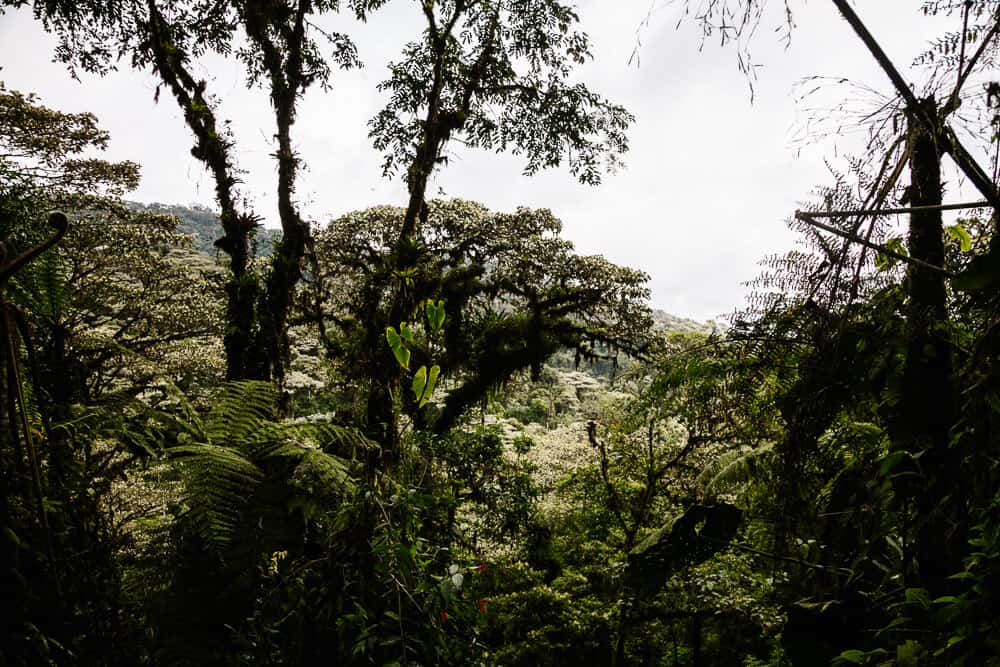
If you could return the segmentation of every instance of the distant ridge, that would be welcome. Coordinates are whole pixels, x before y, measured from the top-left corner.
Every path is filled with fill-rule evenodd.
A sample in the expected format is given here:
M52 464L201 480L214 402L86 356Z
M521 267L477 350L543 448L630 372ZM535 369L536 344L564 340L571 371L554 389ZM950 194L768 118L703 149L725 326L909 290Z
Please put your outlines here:
M659 309L652 309L652 316L655 324L669 331L674 331L682 333L697 333L708 334L719 328L718 324L712 320L701 322L687 318L676 316Z
M214 242L223 235L218 215L213 209L197 204L187 206L172 204L152 203L148 204L129 202L128 204L132 209L176 216L180 221L177 231L194 237L194 248L213 257L217 251ZM280 237L279 230L259 228L256 237L256 256L263 257L269 256L273 252L274 246Z

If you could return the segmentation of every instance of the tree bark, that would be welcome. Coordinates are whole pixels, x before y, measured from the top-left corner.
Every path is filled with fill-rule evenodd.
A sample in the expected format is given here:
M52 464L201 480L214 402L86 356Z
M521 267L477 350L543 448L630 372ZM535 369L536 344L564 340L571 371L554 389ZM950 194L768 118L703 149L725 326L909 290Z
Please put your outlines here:
M955 419L956 405L950 342L944 329L948 320L945 276L912 263L907 270L908 300L906 309L907 333L898 446L914 454L922 453L918 463L923 473L923 483L912 491L920 523L915 548L923 586L939 594L947 585L947 578L961 568L960 553L964 538L949 532L948 509L955 508L959 467L955 459L957 454L949 451L949 431ZM911 171L910 196L912 206L937 206L942 203L941 158L944 151L941 134L928 127L927 118L937 114L935 98L931 96L917 101L921 108L910 112ZM944 266L943 218L941 210L916 210L910 215L908 249L911 257L936 266ZM903 484L897 486L901 492L908 493Z
M952 422L951 396L953 383L949 342L937 329L939 324L948 320L944 274L912 263L907 270L909 299L906 313L908 322L907 359L905 368L903 393L906 413L914 436L930 446L946 445L948 430ZM941 154L938 138L921 120L910 118L911 168L910 198L913 206L939 206L942 202L942 193L940 164ZM908 250L911 257L934 266L944 266L943 218L940 210L917 210L910 214L908 241ZM935 99L930 97L919 101L924 108L922 115L935 110Z
M153 0L149 0L149 45L155 70L171 91L182 110L187 124L197 139L191 154L206 166L214 179L223 237L214 242L216 246L229 255L229 274L226 286L227 303L224 342L228 380L261 379L253 346L255 326L255 310L259 286L257 277L250 269L250 241L256 229L256 221L252 215L237 211L234 189L236 181L230 156L230 146L219 132L215 116L204 94L205 83L194 78L187 67L186 56L172 40L169 26Z
M308 84L303 77L303 50L305 39L305 18L312 9L312 0L299 0L295 6L295 13L289 26L268 3L254 2L247 3L245 20L248 38L260 49L264 67L269 76L276 126L278 173L277 193L279 218L282 229L282 238L275 249L261 302L260 313L261 324L258 345L266 354L260 361L263 373L282 385L289 356L288 315L294 291L301 277L301 267L310 238L309 226L303 221L294 201L295 184L299 163L292 144L291 128L295 121L297 97ZM284 49L272 37L272 28L283 35Z

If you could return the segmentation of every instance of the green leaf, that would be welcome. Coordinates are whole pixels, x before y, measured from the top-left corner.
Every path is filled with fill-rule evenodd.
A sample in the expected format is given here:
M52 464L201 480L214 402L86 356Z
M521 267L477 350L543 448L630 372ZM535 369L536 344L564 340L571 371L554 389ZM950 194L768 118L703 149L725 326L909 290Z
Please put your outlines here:
M876 268L880 270L886 270L896 265L899 261L896 257L883 253L878 253L874 260ZM885 248L899 255L908 256L907 250L901 237L894 237L887 240L884 244Z
M400 322L399 336L408 342L413 343L414 341L414 335L408 324L405 322Z
M389 345L399 365L405 369L409 369L409 364L411 353L403 344L402 339L392 326L386 328L386 337Z
M937 657L941 655L957 644L965 640L965 636L953 636L948 639L945 647L943 647L934 652L934 656Z
M393 272L394 276L404 282L405 285L409 286L413 284L413 278L416 274L416 267L408 267L404 269L394 269Z
M418 402L419 405L423 405L423 399L425 388L426 388L428 375L426 366L422 365L415 373L412 383L412 388L415 398Z
M420 403L421 407L428 402L434 390L440 373L440 366L435 364L430 369L428 380L424 395Z
M909 459L913 460L910 453L904 450L896 450L898 451L891 452L882 458L882 463L879 475L883 477L890 473L898 464L905 460Z
M838 657L840 660L855 664L863 664L866 660L866 653L860 650L854 649L850 649L842 652Z
M395 331L394 327L390 326L386 328L386 338L388 343L390 347L394 349L400 346L402 342L400 335Z
M934 599L931 604L953 604L959 602L960 598L955 596L949 595L945 595Z
M394 356L402 368L409 370L409 365L411 354L407 348L401 346L401 347L393 349Z
M907 603L916 604L920 606L924 609L928 609L931 603L928 591L922 588L907 588L904 593L904 596Z
M958 241L962 252L970 252L972 247L972 238L966 229L961 224L956 224L946 228L947 234L952 238Z
M444 302L440 300L436 303L432 300L428 300L425 306L425 310L431 330L436 332L440 330L443 325L446 315L444 307Z

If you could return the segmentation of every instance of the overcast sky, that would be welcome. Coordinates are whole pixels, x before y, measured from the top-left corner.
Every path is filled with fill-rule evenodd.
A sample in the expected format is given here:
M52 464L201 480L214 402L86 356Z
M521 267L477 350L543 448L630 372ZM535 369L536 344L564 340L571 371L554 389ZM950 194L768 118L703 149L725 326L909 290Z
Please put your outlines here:
M608 176L600 187L579 186L565 171L554 170L531 178L521 176L522 163L515 157L468 151L451 145L450 162L432 185L431 193L477 200L499 211L522 205L551 208L564 222L566 235L583 254L598 254L650 273L654 307L697 319L717 318L738 307L762 256L794 248L795 239L783 223L815 186L831 181L824 162L859 148L864 134L853 132L838 140L801 145L794 140L809 113L796 101L795 84L808 75L842 76L887 92L890 86L828 0L794 1L796 27L787 51L775 31L783 22L782 3L775 0L753 43L754 60L760 64L753 105L734 50L709 42L699 51L702 35L692 22L677 25L682 5L662 1L640 32L640 63L628 63L652 0L580 0L578 13L593 42L594 62L581 70L579 78L612 100L624 104L636 117L625 171ZM141 163L143 183L129 198L145 202L214 204L212 180L189 153L193 141L173 100L166 93L154 104L155 80L148 74L123 69L103 79L85 77L77 84L52 58L54 41L25 11L0 15L0 78L10 88L37 93L44 104L67 112L93 111L113 137L107 158ZM365 69L336 75L331 92L310 90L292 131L307 168L297 188L306 217L317 222L375 204L405 205L404 185L381 177L380 155L371 148L366 123L383 103L375 85L386 77L385 66L422 27L418 3L396 0L364 26L340 25L356 39ZM265 94L247 91L238 65L211 58L198 67L222 102L221 117L232 120L240 166L247 171L243 191L252 196L257 211L276 227L275 168L271 158L273 121ZM905 66L943 26L918 14L918 0L862 0L855 4L859 13L910 81L924 81L924 72ZM845 89L830 89L829 95L843 95Z

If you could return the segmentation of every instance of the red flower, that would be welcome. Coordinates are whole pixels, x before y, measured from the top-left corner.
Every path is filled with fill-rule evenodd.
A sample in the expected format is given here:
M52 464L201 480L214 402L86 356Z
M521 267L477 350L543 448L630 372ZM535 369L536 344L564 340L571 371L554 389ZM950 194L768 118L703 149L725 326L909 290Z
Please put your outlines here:
M478 608L479 613L483 614L486 613L486 601L483 599L477 599L475 602Z
M487 567L485 563L480 563L477 569L480 574L485 574Z
M442 622L446 622L448 619L448 615L446 611L442 609L442 610L439 611L439 617Z

